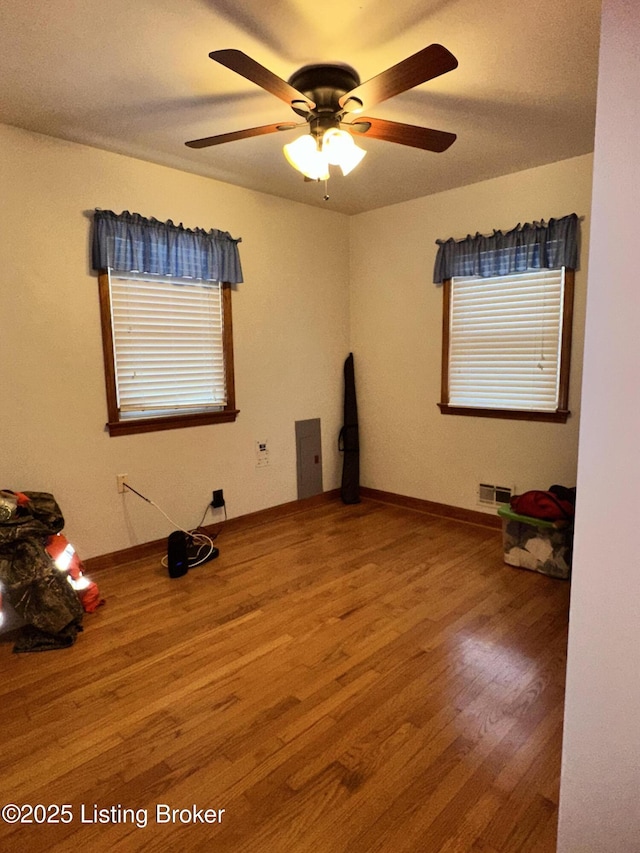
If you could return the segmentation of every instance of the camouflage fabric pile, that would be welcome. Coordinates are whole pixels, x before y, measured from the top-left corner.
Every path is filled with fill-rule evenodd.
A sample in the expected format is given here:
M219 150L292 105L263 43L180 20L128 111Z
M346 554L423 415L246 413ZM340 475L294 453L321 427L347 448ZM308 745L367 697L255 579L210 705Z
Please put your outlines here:
M11 519L0 523L0 578L3 594L26 624L21 630L14 647L14 652L38 651L69 646L74 643L78 632L82 630L83 609L76 593L68 582L66 573L60 572L44 547L49 536L62 530L65 520L52 494L32 491L23 493L30 499Z

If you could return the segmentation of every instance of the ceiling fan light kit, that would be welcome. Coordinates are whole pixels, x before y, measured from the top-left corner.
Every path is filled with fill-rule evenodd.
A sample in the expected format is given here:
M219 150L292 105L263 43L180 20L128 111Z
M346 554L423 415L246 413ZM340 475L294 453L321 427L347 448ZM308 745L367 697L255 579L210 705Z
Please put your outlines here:
M350 134L337 128L332 128L324 132L321 140L315 139L312 135L307 134L284 146L283 151L288 162L297 170L310 180L327 180L330 176L329 165L339 166L345 176L359 164L367 152L363 149L356 145Z
M239 74L287 103L304 122L267 125L190 141L185 144L196 149L304 126L306 121L308 133L283 147L288 162L308 180L327 180L330 174L329 165L339 166L344 176L348 174L364 159L366 151L355 144L352 133L434 152L444 151L456 140L455 134L376 118L358 118L361 112L383 101L456 68L458 63L455 57L440 44L432 44L364 83L352 67L339 64L311 65L300 68L286 82L239 50L230 49L214 51L209 54L210 58ZM344 120L353 114L354 121Z

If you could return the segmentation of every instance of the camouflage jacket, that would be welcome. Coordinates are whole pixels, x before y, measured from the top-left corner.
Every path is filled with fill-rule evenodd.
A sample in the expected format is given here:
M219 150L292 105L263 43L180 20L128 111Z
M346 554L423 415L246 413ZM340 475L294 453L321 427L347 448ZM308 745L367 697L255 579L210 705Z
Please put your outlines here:
M49 536L59 532L64 527L64 518L52 494L32 491L23 493L29 498L29 503L19 509L17 514L5 522L0 523L0 581L4 595L22 619L30 626L51 636L62 632L68 637L70 627L81 631L83 608L76 593L67 580L67 575L59 570L45 549L45 544ZM62 645L70 644L66 638ZM71 633L75 640L73 629Z

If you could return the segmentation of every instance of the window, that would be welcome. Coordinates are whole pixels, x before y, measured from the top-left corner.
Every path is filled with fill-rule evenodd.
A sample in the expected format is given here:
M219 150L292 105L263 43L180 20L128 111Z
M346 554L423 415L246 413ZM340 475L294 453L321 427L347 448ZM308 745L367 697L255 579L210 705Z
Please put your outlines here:
M217 282L108 270L99 274L103 345L105 362L109 433L117 435L236 420L234 385L230 285Z
M573 269L563 267L559 269L536 269L521 273L488 277L472 276L456 276L444 280L441 410L444 414L467 415L565 422L569 414L568 399L574 278Z
M96 209L93 222L92 266L98 273L109 430L111 436L231 421L239 414L235 406L231 310L231 285L243 282L237 239L219 229L192 229L125 211L121 213Z

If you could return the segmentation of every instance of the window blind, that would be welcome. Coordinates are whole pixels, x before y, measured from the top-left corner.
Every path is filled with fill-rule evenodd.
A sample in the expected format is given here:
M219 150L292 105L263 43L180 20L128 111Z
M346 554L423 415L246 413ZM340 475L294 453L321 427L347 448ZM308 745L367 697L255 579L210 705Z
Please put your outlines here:
M222 289L219 282L193 281L110 271L109 277L118 407L123 417L152 416L165 413L196 412L222 409L227 403L224 362Z
M559 375L564 283L564 268L555 270L531 270L525 273L489 278L471 276L452 278L449 347L449 403L453 406L480 408L555 411L558 406Z

